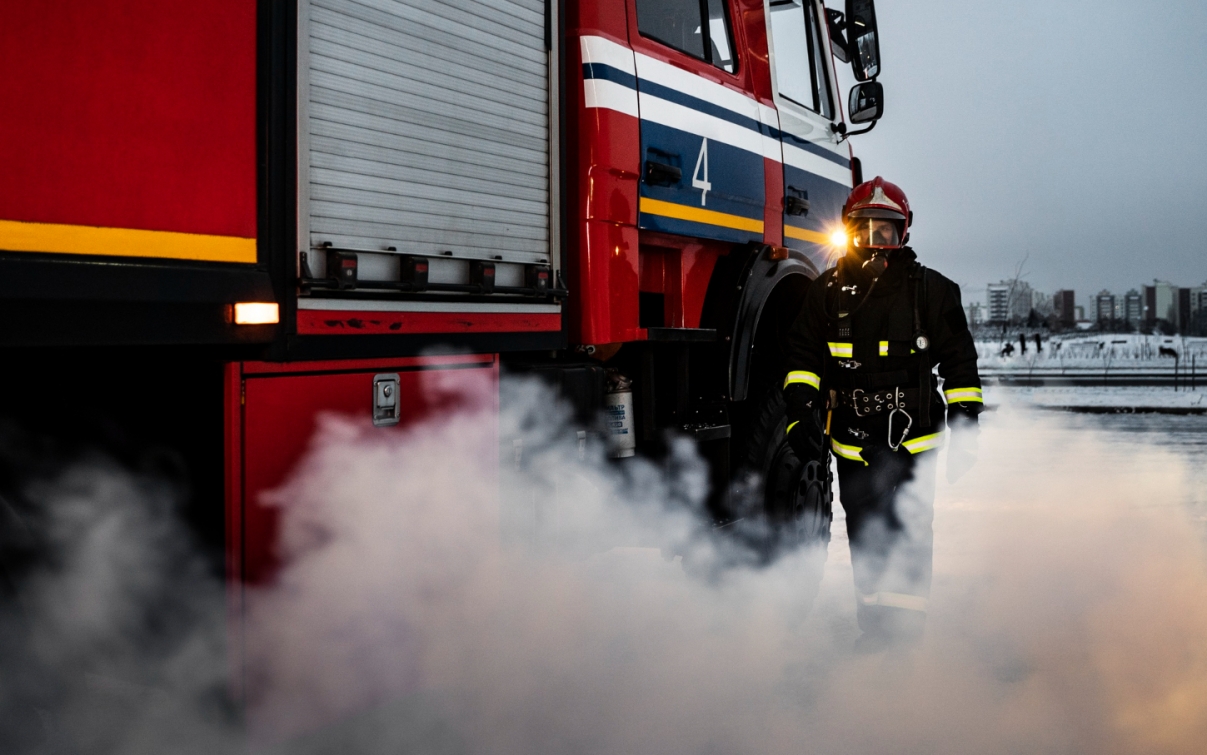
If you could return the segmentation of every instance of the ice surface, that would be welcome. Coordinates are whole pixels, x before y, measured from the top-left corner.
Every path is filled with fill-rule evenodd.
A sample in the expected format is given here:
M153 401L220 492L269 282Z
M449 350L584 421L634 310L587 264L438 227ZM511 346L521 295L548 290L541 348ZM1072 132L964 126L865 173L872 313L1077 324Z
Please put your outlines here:
M985 400L992 405L1003 401L1027 406L1043 408L1090 407L1116 407L1122 409L1202 409L1207 412L1207 386L1197 390L1175 390L1169 386L1064 386L1024 387L990 386L985 389Z

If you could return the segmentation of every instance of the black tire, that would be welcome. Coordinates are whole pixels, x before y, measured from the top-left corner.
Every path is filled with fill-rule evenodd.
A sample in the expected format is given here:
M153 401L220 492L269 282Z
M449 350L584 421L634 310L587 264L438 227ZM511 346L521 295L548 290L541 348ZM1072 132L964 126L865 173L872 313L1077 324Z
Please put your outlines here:
M828 452L824 451L821 458L801 461L786 441L786 408L782 391L774 385L765 391L752 416L743 448L739 449L740 470L735 493L745 526L741 529L765 560L772 560L784 553L808 546L823 546L829 543L832 517L832 478Z

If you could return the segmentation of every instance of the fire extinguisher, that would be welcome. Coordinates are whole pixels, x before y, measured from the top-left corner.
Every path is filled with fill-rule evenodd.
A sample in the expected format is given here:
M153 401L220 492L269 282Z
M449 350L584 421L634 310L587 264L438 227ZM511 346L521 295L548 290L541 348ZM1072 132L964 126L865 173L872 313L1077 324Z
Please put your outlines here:
M636 437L633 413L634 402L631 380L612 368L607 374L607 389L605 399L605 410L609 455L613 458L626 458L636 454Z

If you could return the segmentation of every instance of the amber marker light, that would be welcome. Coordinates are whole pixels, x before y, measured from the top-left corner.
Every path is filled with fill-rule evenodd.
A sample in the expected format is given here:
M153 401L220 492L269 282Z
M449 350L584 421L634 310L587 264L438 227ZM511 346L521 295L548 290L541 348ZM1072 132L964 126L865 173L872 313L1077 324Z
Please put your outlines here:
M279 323L279 305L274 302L242 302L234 304L234 322L238 325L252 325L275 324Z

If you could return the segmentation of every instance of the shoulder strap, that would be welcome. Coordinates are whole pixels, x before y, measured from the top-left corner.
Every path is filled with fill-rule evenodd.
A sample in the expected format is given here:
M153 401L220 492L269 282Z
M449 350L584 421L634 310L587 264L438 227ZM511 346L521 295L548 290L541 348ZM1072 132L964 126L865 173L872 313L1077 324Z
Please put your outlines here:
M923 429L931 427L930 411L932 368L929 339L923 328L924 319L921 310L926 300L927 289L926 284L926 268L916 262L910 276L913 285L910 286L914 325L913 339L917 347L922 339L926 339L927 348L918 350L920 425Z

